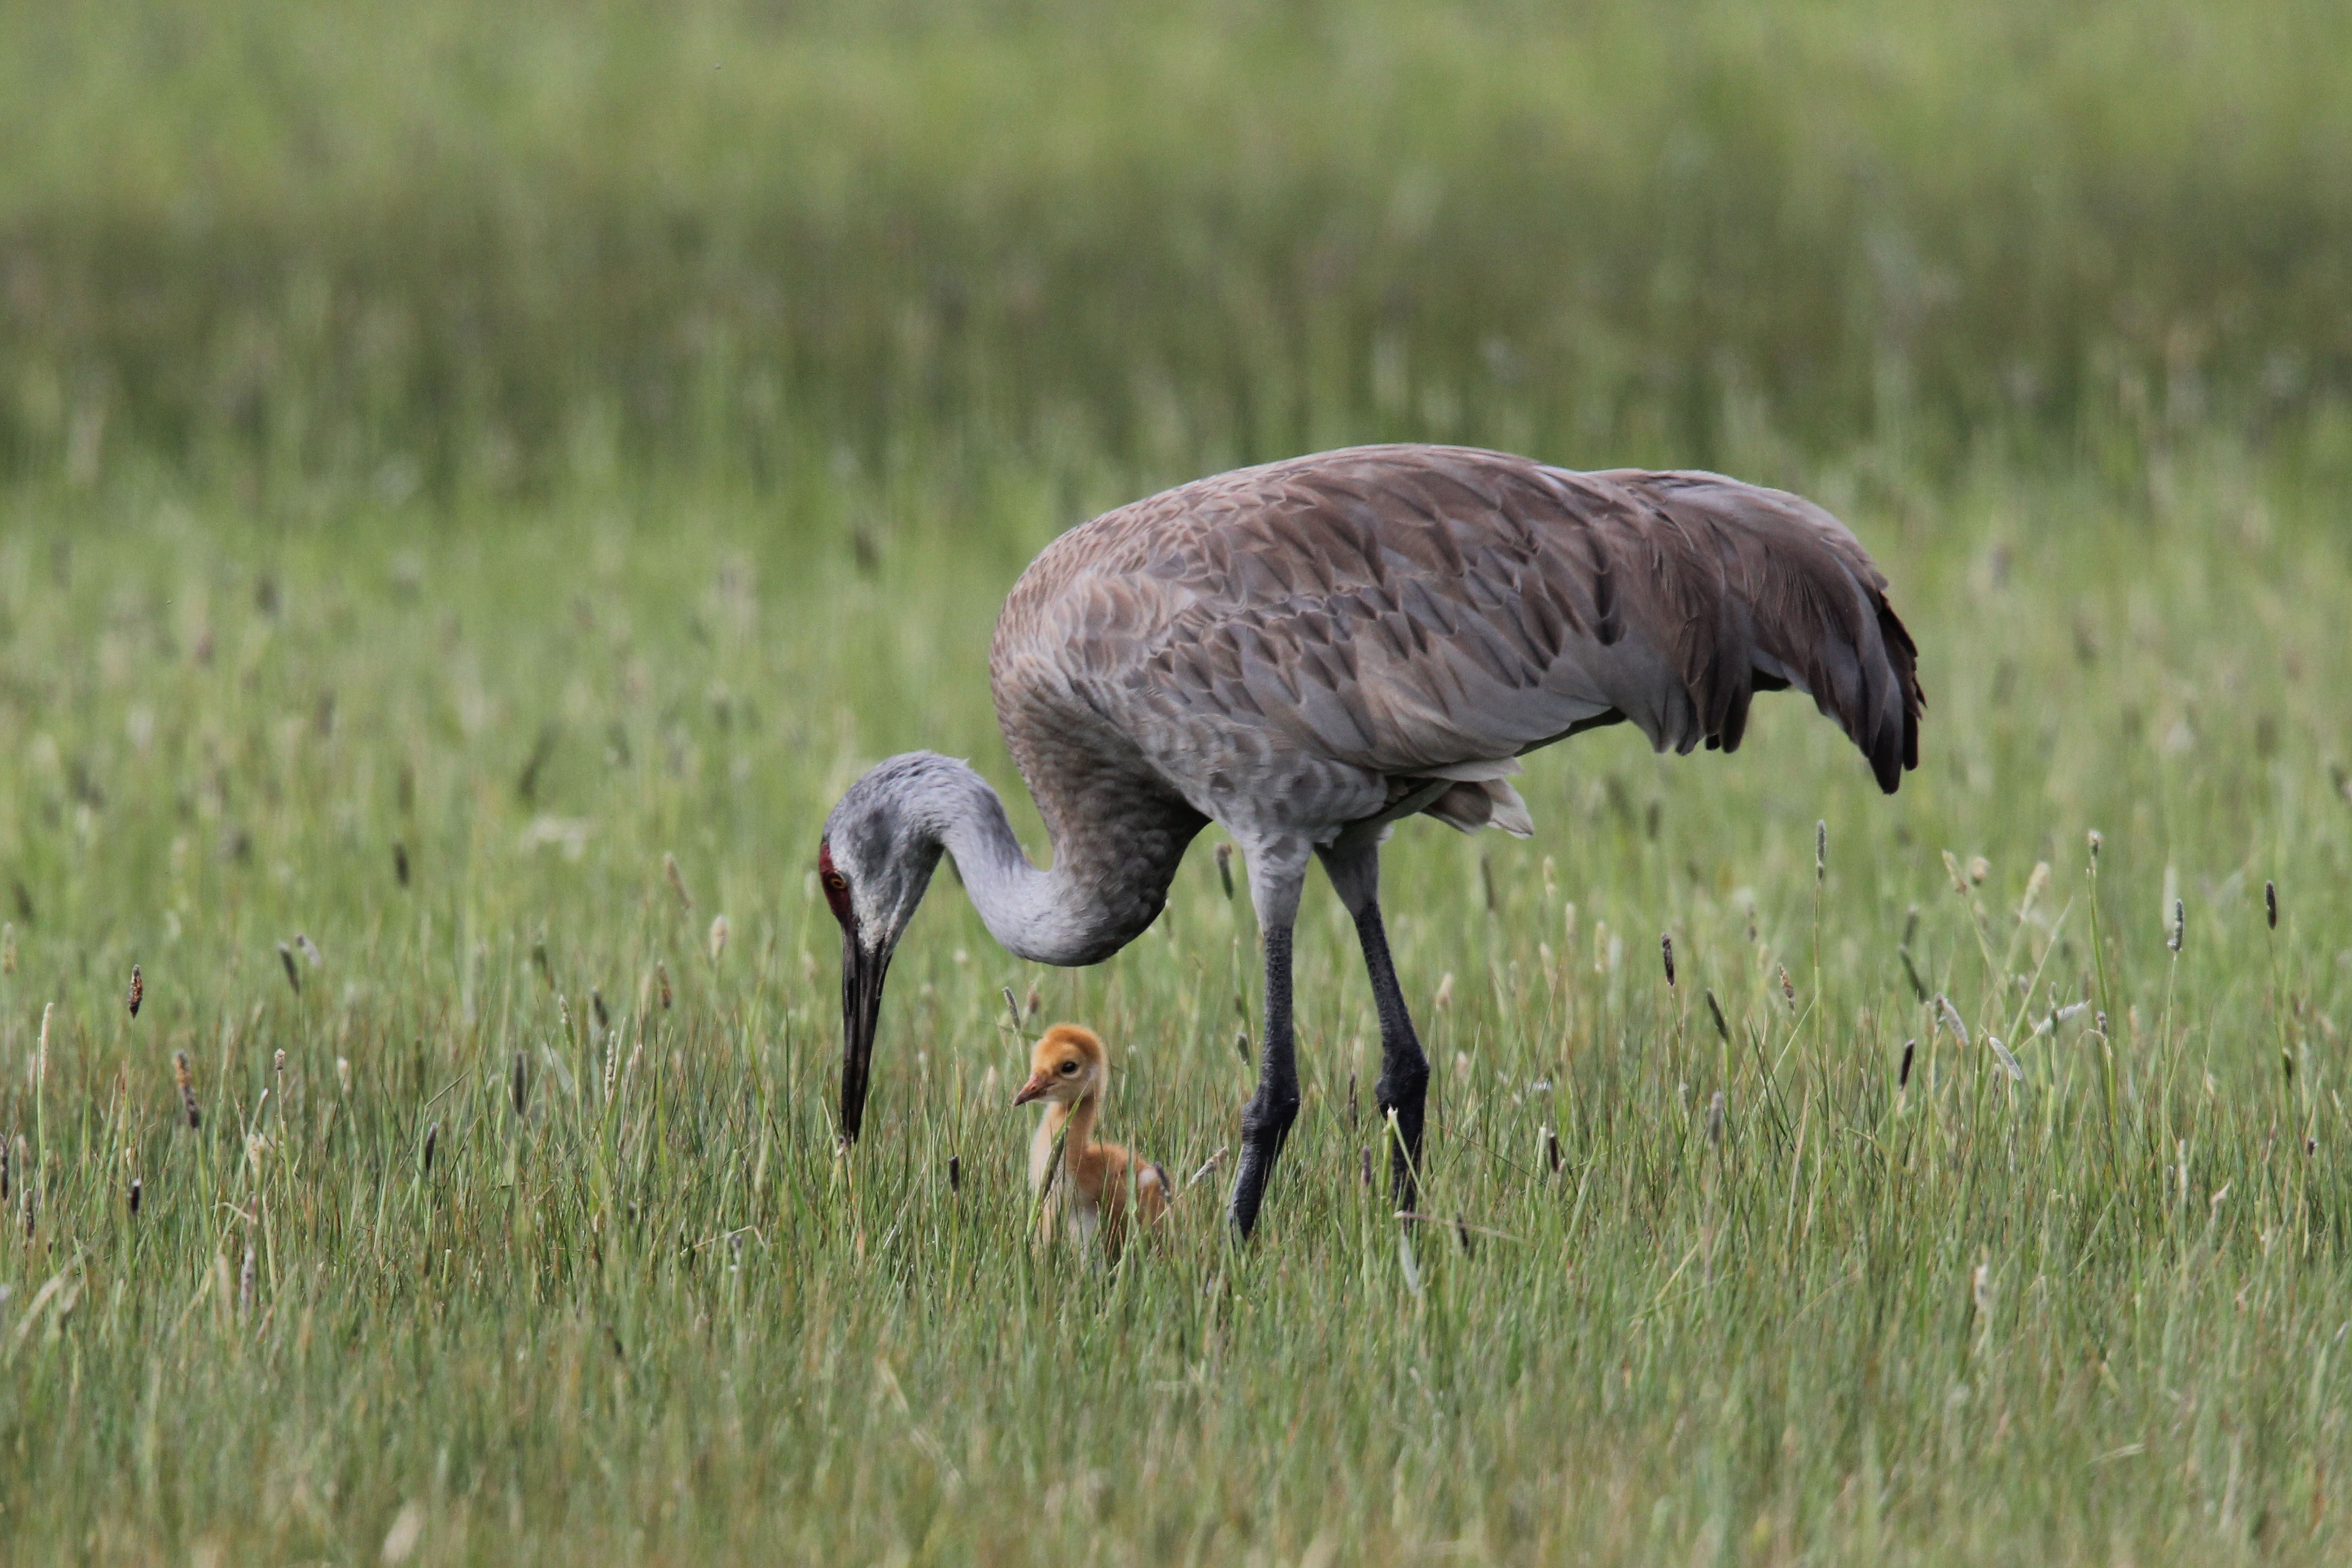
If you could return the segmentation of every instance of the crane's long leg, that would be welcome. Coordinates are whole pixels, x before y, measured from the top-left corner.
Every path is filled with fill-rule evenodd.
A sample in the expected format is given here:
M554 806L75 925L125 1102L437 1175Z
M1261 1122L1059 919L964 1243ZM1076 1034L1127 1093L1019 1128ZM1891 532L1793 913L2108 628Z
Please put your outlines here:
M1261 1061L1255 1091L1243 1112L1241 1156L1229 1204L1229 1219L1244 1241L1254 1230L1266 1184L1298 1112L1301 1098L1296 1061L1292 1011L1292 931L1304 870L1302 849L1294 861L1260 852L1251 854L1252 887L1263 934L1265 986L1262 1026Z
M1391 958L1380 910L1375 900L1355 918L1381 1025L1383 1068L1375 1089L1375 1103L1384 1116L1394 1112L1398 1137L1391 1142L1391 1186L1397 1207L1411 1211L1417 1202L1417 1174L1421 1166L1426 1089L1431 1072L1412 1021Z
M1395 973L1378 902L1378 838L1342 841L1321 855L1335 889L1354 919L1377 1009L1382 1045L1382 1070L1375 1089L1375 1102L1384 1117L1394 1112L1398 1137L1390 1143L1393 1198L1400 1210L1415 1207L1429 1069Z

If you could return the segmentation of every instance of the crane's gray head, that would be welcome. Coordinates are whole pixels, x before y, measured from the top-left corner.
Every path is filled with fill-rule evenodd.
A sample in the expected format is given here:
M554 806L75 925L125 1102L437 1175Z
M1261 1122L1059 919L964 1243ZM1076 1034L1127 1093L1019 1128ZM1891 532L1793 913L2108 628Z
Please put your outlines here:
M941 852L940 831L926 804L926 788L954 764L932 752L916 752L890 758L872 769L849 788L827 816L818 858L818 873L827 901L843 931L844 1044L840 1135L845 1143L858 1135L881 1000L890 958L925 893Z

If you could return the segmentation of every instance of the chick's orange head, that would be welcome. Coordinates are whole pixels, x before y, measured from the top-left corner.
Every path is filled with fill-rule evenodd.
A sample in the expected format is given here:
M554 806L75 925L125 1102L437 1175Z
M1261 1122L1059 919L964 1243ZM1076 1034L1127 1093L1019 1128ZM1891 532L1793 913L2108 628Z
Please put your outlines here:
M1089 1030L1073 1025L1056 1025L1048 1029L1033 1050L1031 1076L1013 1101L1017 1106L1045 1098L1075 1104L1097 1079L1107 1059L1102 1041Z

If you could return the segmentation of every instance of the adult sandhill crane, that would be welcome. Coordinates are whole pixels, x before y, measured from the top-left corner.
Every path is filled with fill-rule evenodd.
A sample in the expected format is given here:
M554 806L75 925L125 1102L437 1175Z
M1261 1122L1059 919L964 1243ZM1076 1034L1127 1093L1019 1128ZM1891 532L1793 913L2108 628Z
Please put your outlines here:
M1105 1045L1090 1029L1059 1023L1047 1030L1033 1049L1031 1076L1013 1100L1015 1107L1044 1100L1047 1107L1033 1138L1029 1165L1031 1189L1045 1195L1039 1216L1042 1235L1049 1237L1057 1222L1081 1247L1099 1247L1105 1259L1116 1261L1124 1246L1129 1188L1145 1227L1156 1226L1166 1215L1173 1193L1166 1171L1154 1163L1136 1158L1126 1147L1095 1140L1108 1090L1109 1070ZM1060 1170L1054 1166L1056 1140L1064 1145Z
M1402 1207L1412 1204L1428 1071L1389 952L1378 902L1378 849L1398 820L1421 813L1461 828L1531 832L1528 808L1508 781L1523 753L1605 723L1634 722L1658 751L1738 747L1754 691L1799 688L1860 747L1887 793L1916 763L1921 704L1914 643L1886 600L1885 579L1843 525L1803 499L1704 472L1570 472L1495 451L1389 445L1304 457L1198 480L1101 515L1049 543L1013 586L994 632L990 675L1000 726L1053 841L1050 871L1025 858L995 791L969 764L925 752L888 758L851 786L826 819L819 875L844 934L841 1139L858 1136L887 966L944 850L993 937L1022 959L1089 965L1116 953L1157 918L1187 844L1211 820L1242 847L1263 937L1265 994L1258 1085L1244 1110L1230 1221L1246 1237L1300 1102L1292 1023L1292 929L1310 858L1319 859L1356 924L1377 1007L1383 1051L1376 1103L1395 1117L1391 1180Z

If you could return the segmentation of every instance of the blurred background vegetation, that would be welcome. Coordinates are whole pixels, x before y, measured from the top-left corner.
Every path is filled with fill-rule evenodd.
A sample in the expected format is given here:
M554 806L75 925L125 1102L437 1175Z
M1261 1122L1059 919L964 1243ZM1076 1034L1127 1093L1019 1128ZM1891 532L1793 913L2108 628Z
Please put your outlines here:
M768 489L807 463L874 471L976 451L1096 455L1155 479L1371 437L1479 440L1577 464L1707 464L1763 447L1816 459L1869 447L1929 475L1987 458L2135 466L2183 429L2223 430L2332 471L2352 465L2352 10L2335 0L1733 4L1076 3L313 4L301 0L67 0L0 11L0 474L79 485L142 468L232 481L282 510L525 492L653 470Z

